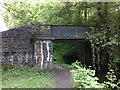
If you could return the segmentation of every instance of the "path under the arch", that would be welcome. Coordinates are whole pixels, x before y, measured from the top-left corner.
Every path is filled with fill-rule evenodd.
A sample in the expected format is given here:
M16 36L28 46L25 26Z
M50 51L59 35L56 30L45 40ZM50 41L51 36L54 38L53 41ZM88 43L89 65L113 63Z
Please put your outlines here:
M71 73L69 69L57 64L54 64L53 67L54 73L55 71L55 76L53 77L56 83L57 88L72 88L72 80Z

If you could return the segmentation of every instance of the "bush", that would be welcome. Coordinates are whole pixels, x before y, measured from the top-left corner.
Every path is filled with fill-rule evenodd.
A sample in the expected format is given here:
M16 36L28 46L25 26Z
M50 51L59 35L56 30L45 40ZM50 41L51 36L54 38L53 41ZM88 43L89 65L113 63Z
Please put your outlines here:
M120 85L120 78L118 82L117 81L116 83L117 79L116 77L113 69L110 69L107 73L106 77L108 81L104 81L105 87L106 88L108 88L112 90L113 89L120 89L119 83Z
M72 64L72 68L71 72L73 73L73 78L72 76L74 85L73 87L76 88L103 88L104 86L103 82L102 84L97 82L98 78L96 77L95 76L95 71L94 70L90 70L88 67L88 69L84 67L81 63L76 61L76 62Z

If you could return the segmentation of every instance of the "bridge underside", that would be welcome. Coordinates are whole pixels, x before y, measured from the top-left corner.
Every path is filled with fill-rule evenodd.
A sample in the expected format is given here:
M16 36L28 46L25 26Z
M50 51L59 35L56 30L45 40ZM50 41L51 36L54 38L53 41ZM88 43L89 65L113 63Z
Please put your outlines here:
M80 42L89 41L86 39L57 39L52 41L56 43L59 42L57 43L62 42Z
M90 33L91 31L92 30L88 27L72 26L51 26L51 36L56 39L67 39L72 40L72 39L76 40L74 39L78 40L80 39L84 39L88 36L84 33L86 32Z

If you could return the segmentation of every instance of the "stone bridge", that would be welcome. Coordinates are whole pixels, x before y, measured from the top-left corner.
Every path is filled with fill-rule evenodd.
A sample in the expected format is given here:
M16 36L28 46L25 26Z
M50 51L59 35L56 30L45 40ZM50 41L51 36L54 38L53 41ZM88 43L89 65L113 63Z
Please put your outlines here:
M13 29L8 30L3 32L0 32L0 37L2 40L2 42L0 42L1 48L1 56L0 61L2 65L7 64L5 63L10 63L13 65L22 66L27 64L31 64L31 63L36 66L40 67L42 69L53 66L52 65L53 57L53 49L52 42L72 41L79 41L86 40L87 34L86 36L85 32L91 33L91 31L90 27L81 26L61 25L52 25L41 23L37 23L39 24L34 24L21 27Z

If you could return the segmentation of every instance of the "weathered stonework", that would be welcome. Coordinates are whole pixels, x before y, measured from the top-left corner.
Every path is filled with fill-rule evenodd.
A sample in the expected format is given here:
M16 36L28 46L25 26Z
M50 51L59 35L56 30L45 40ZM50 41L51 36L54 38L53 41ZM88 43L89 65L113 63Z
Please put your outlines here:
M31 61L32 61L33 53L32 55L33 51L33 46L31 40L32 35L32 31L29 30L32 28L28 27L23 27L19 28L13 29L6 31L2 32L2 66L5 63L10 63L15 65L19 65L20 66L25 64L26 60L29 60L26 62Z
M49 40L45 41L36 41L34 45L34 49L35 53L34 51L34 56L36 63L37 66L41 67L41 69L48 68L53 68L51 67L53 58L53 52L52 41L47 41Z
M34 44L36 43L36 39L33 39L36 37L34 36L37 32L41 35L38 35L43 37L41 38L47 37L47 33L46 32L50 31L48 30L44 30L47 29L48 25L42 25L42 27L38 27L37 25L27 25L29 26L24 26L19 28L11 29L7 31L2 32L0 33L1 35L2 41L0 47L1 45L1 57L0 62L1 60L1 65L3 65L7 63L11 63L13 65L21 66L31 63L35 65L36 63L34 59L35 59L34 56L35 56L34 53ZM45 35L43 34L46 33ZM46 28L43 28L44 27ZM43 31L45 32L42 32ZM37 38L37 35L36 36ZM42 36L43 35L45 36Z
M83 39L86 37L84 32L89 31L88 28L71 26L57 26L41 23L36 23L38 24L34 24L21 27L13 29L7 30L9 31L0 32L0 38L2 42L0 42L0 61L1 65L3 65L7 63L11 63L12 65L23 66L30 63L41 68L42 69L48 68L52 68L53 49L52 42L53 41L63 39L67 40L71 39L75 40L74 39L78 40ZM65 33L70 32L67 34ZM74 36L73 33L73 32L74 32ZM71 31L73 30L75 31Z

